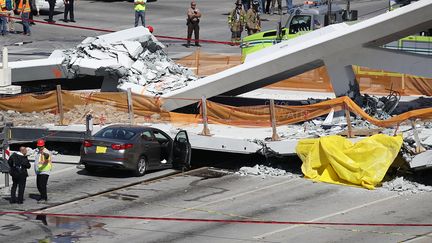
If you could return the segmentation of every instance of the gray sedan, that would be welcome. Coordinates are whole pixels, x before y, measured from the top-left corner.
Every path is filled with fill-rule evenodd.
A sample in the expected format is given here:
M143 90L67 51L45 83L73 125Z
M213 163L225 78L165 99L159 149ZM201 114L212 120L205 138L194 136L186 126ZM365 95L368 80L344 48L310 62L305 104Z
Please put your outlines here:
M176 136L174 140L164 132L155 128L142 126L124 125L112 125L104 128L91 137L85 139L81 147L80 156L80 163L83 164L88 172L94 173L98 167L107 167L133 171L136 176L140 176L144 175L146 171L173 167L182 168L190 166L191 152L191 145L190 145L187 132L182 130Z

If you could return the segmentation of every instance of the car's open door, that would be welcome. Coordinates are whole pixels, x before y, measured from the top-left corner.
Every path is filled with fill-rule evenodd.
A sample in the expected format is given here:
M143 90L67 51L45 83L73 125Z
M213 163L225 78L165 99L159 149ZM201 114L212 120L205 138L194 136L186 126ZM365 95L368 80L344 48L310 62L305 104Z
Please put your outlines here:
M187 132L184 130L180 130L177 134L174 140L173 145L173 163L174 167L181 169L189 169L190 167L191 155L191 146L189 141Z

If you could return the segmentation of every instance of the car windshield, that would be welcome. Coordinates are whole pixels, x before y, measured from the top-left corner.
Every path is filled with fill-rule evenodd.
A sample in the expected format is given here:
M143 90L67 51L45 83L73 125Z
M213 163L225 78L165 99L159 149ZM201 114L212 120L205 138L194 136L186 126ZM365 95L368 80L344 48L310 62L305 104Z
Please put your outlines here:
M136 132L132 130L130 130L123 128L107 128L98 132L93 136L99 138L114 139L125 140L129 140L136 135Z

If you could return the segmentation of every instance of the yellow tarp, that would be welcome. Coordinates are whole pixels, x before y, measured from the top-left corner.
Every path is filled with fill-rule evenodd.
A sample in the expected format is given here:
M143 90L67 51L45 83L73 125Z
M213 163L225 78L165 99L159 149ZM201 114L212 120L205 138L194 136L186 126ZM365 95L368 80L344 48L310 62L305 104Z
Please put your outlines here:
M374 189L377 184L381 182L390 166L394 161L400 150L403 140L401 135L393 137L381 134L377 134L362 140L356 143L351 142L349 139L339 136L330 136L313 139L304 139L299 142L296 148L296 152L303 162L302 167L302 171L306 178L316 181L355 186L361 186L368 189Z

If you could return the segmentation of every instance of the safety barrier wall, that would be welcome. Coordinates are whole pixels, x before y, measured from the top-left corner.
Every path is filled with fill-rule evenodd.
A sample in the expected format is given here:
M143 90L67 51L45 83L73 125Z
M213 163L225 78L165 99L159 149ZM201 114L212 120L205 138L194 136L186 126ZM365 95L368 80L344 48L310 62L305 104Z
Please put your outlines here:
M271 106L264 105L258 106L237 107L206 101L206 118L203 112L199 114L185 114L165 111L160 108L164 100L157 98L132 95L133 116L144 118L142 121L151 122L195 123L196 124L206 121L215 124L223 124L236 126L257 127L270 127L272 123ZM20 112L50 112L58 114L62 110L66 112L76 109L83 109L87 111L79 113L82 115L90 114L98 110L111 109L115 109L126 114L129 112L127 94L119 92L115 93L87 92L75 92L63 91L57 92L53 91L45 94L28 94L12 97L0 99L0 110L12 110ZM379 120L370 116L351 100L347 96L325 101L316 104L300 106L274 105L274 122L278 125L282 125L293 124L309 120L328 114L331 110L338 111L346 109L352 112L375 125L381 127L395 127L406 121L414 119L419 119L428 120L432 118L432 108L413 110L390 118L386 120ZM91 107L95 104L101 105ZM203 103L197 100L200 105Z

